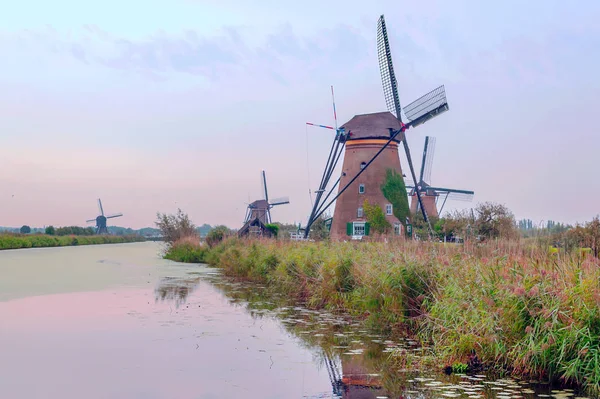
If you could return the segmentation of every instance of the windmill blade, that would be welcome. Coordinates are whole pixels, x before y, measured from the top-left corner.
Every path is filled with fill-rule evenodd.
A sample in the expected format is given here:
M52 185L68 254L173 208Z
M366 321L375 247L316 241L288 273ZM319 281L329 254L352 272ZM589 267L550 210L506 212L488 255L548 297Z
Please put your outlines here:
M383 88L387 106L389 111L395 115L402 125L400 100L399 99L397 84L394 72L390 48L384 16L381 15L378 22L377 37L378 56ZM417 180L406 136L402 134L402 141L412 178L415 182ZM430 237L433 230L426 211L423 206L420 190L417 186L415 190L424 220L427 222ZM403 133L405 127L400 131Z
M448 110L449 110L444 85L443 85L428 93L406 106L403 110L409 121L408 125L414 127L424 123L436 116Z
M471 201L474 196L474 191L468 190L462 190L445 188L435 187L429 187L429 189L432 189L441 194L448 194L448 199L454 200L467 201Z
M264 195L264 198L267 202L268 204L268 195L266 179L266 174L264 170L262 172L262 187Z
M104 216L104 213L101 201L101 199L98 199L98 204L100 215Z
M289 204L289 197L281 197L273 200L269 204L272 206L280 205L285 204Z
M316 127L324 128L334 130L336 130L336 128L329 126L317 124L312 123L308 122L306 122L306 125L308 125Z
M119 217L123 216L123 214L121 213L116 213L118 214L114 214L112 215L106 216L107 219Z
M399 97L397 87L397 83L394 72L390 48L384 16L381 15L378 22L377 33L377 48L380 72L386 105L389 112L393 113L401 122L401 110Z
M96 219L92 219L90 220L86 220L86 223L96 222Z
M425 143L425 148L423 162L421 173L421 182L425 182L429 184L431 183L431 172L434 154L435 150L436 138L427 136Z

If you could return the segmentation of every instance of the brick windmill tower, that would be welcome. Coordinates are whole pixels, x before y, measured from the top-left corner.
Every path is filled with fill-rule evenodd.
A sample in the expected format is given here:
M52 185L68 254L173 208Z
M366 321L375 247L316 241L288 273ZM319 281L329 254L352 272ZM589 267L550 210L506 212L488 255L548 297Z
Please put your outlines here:
M385 98L388 112L357 115L340 128L335 128L336 132L320 185L304 232L305 237L309 237L311 225L335 202L336 203L330 233L331 240L340 240L360 238L370 233L369 223L366 219L361 205L366 200L381 207L387 220L393 226L395 234L400 234L404 220L400 220L399 206L393 206L407 200L404 182L396 185L393 191L384 193L383 185L390 182L395 175L403 176L400 165L398 146L402 143L413 182L417 180L405 132L408 128L418 126L424 123L449 109L444 86L438 87L401 109L384 16L379 17L377 32L377 41L379 64ZM328 184L343 152L344 158L341 175L333 185ZM415 185L414 190L425 220L429 224L426 209L422 203L422 195L419 185ZM402 110L408 122L402 123ZM337 195L329 199L337 188Z
M371 205L379 205L385 213L385 217L394 229L395 234L400 234L402 230L402 223L394 214L393 204L384 194L381 187L385 184L388 171L392 171L402 176L398 149L399 137L394 138L386 145L391 137L390 131L401 129L401 124L395 116L389 112L379 112L370 114L356 115L341 127L344 131L349 131L349 135L346 140L340 187L349 186L346 190L340 192L336 202L330 235L332 240L342 240L351 237L360 237L370 234L370 227L365 215L363 207L365 200ZM373 159L379 150L383 150L377 158ZM352 179L362 171L358 179ZM372 158L372 162L367 169L367 164Z

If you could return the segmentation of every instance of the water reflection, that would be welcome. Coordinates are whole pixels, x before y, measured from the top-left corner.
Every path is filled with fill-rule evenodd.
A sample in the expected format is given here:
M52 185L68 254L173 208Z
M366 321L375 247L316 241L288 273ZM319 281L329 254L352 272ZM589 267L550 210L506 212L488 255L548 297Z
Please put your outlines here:
M553 389L549 384L507 378L503 379L484 375L445 375L439 371L439 364L432 365L428 349L407 338L398 338L394 341L369 331L347 315L307 309L300 306L290 306L287 298L260 285L237 281L217 274L201 276L225 295L233 306L243 307L254 319L273 318L278 320L285 332L296 338L299 344L317 354L317 366L326 368L329 375L334 397L348 399L372 399L394 397L419 399L445 397L449 398L460 397L472 399L486 398L495 399L519 399L553 397L557 399L568 399L576 395L575 391L567 389ZM422 365L429 365L427 370L418 370Z
M188 297L198 286L201 280L200 277L186 277L182 278L170 277L162 278L155 289L155 302L162 301L160 302L169 301L174 302L177 308L185 303Z

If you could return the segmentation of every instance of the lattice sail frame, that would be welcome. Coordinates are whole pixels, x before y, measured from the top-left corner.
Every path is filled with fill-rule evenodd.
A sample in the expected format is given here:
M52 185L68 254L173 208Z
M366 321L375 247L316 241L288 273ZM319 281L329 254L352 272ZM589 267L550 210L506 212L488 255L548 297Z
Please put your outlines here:
M391 54L385 21L383 16L379 18L377 32L377 42L379 66L382 83L387 109L401 121L400 108L401 110L397 87L397 83L394 72Z
M422 96L405 107L404 106L403 110L412 127L422 124L443 112L448 111L449 109L444 85L442 85L437 88Z
M428 136L427 141L426 154L424 154L425 161L424 162L423 169L421 173L421 180L428 184L431 184L431 176L433 159L435 151L436 139L435 137Z

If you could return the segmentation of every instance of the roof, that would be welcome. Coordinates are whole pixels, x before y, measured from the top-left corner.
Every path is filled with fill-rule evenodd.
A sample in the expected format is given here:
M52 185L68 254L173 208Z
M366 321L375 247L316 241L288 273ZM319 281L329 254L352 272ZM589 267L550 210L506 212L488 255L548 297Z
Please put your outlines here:
M402 128L398 119L391 113L387 111L386 112L382 112L367 114L356 115L342 126L346 132L351 132L351 136L347 140L363 139L366 138L384 138L389 139L390 135L389 128L396 130Z

